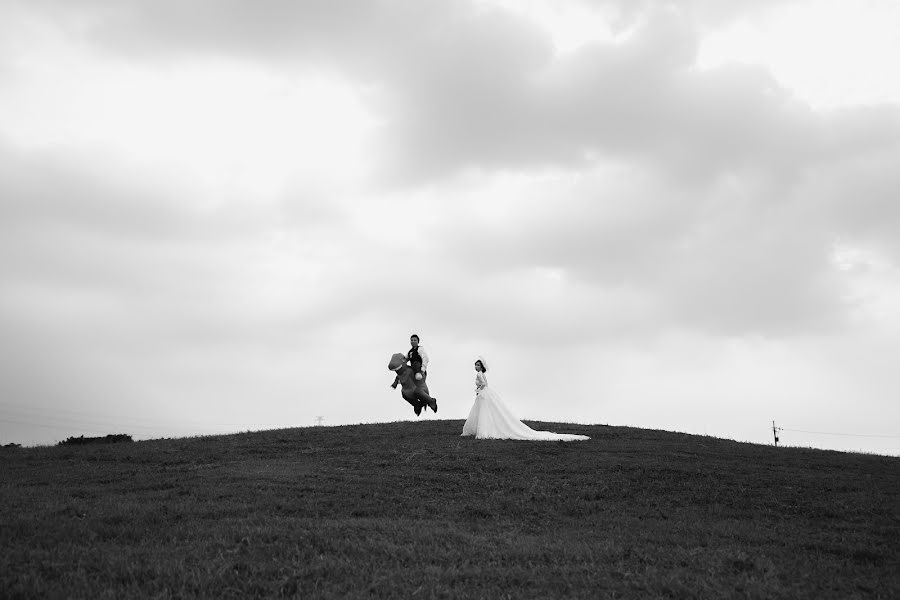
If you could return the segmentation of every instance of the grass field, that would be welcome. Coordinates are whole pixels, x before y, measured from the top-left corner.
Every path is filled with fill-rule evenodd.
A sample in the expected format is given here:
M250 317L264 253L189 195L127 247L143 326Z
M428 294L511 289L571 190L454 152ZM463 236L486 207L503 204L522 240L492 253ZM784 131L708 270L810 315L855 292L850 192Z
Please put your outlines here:
M0 595L4 598L242 598L246 597L379 598L900 598L900 458L752 445L707 437L620 427L528 423L537 428L591 435L588 443L483 441L459 437L463 421L427 421L336 427L317 427L106 445L0 449Z

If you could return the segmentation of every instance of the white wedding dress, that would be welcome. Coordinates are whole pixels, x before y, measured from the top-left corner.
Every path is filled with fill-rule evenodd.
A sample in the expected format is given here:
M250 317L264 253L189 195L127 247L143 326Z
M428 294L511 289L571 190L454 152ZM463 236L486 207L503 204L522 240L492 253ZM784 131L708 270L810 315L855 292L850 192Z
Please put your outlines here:
M476 374L476 396L475 401L463 428L462 436L473 436L477 439L503 439L549 441L566 441L589 440L588 436L569 434L559 434L547 431L533 430L514 416L502 401L499 395L487 386L486 375L478 370Z

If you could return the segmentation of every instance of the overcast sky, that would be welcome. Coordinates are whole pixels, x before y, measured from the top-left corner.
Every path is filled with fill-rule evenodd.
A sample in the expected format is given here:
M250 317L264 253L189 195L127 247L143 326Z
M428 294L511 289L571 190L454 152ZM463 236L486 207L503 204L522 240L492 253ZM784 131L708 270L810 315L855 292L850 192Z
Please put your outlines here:
M375 0L0 0L0 443L51 444L70 435L130 434L139 439L287 427L416 419L391 384L387 362L417 332L433 360L429 380L443 419L464 419L474 398L474 358L484 354L491 384L521 418L658 428L771 444L774 419L786 444L900 454L900 78L900 7L892 0L733 1Z

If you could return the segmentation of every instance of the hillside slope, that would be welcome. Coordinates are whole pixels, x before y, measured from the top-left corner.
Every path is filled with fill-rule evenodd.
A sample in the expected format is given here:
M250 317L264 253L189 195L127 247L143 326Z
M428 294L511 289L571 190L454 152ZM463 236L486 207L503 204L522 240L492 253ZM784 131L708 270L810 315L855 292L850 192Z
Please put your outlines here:
M0 449L0 597L354 597L477 598L481 597L900 598L900 462L899 458L753 445L706 437L620 427L530 423L533 427L591 435L587 443L482 441L459 437L462 421L430 421L306 428L100 446Z

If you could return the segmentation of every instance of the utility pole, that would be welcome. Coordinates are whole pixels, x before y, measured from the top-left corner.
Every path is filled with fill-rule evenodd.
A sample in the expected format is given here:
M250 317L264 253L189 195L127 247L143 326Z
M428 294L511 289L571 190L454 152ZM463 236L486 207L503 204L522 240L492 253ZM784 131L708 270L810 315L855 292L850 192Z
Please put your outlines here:
M774 443L777 448L779 440L778 433L778 429L775 424L775 423L774 419L772 422L772 426L774 439Z
M324 417L322 416L317 416L315 417L316 421L316 425L318 426L322 426L324 421Z

